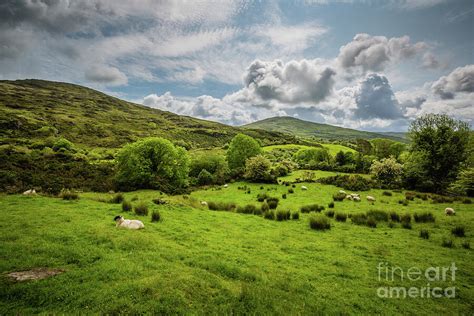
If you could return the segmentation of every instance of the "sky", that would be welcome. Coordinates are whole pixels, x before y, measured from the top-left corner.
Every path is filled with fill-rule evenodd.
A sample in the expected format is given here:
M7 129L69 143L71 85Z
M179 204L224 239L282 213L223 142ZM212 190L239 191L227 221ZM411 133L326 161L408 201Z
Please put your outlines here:
M241 125L273 116L290 116L310 121L370 131L406 131L412 120L426 113L445 113L474 125L474 0L446 0L355 1L348 0L216 1L88 0L1 0L0 5L0 78L9 80L31 78L75 83L96 89L125 100L176 113L234 125Z

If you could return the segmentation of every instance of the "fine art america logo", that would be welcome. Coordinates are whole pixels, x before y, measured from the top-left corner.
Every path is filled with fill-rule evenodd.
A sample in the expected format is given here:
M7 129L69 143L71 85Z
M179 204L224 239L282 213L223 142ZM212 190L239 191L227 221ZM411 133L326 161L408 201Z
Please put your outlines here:
M391 266L386 262L380 262L377 267L378 273L378 281L391 284L388 286L382 286L377 289L377 295L382 298L445 298L456 298L456 286L439 286L440 284L451 285L455 280L455 275L457 268L453 261L450 266L436 267L429 267L425 269L421 269L417 267L411 267L405 270L397 266ZM423 286L396 286L398 282L405 284L411 282L423 283ZM437 286L433 285L434 282Z

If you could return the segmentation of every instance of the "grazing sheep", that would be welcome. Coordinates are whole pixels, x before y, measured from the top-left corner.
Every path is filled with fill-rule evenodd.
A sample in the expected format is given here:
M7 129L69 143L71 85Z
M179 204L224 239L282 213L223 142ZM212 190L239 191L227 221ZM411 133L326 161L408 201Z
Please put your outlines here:
M360 197L360 195L355 193L353 193L351 194L352 198L358 197L359 199Z
M35 189L32 189L28 190L24 192L23 191L23 195L36 195L36 193Z
M202 201L199 203L203 206L208 206L208 203L206 201Z
M345 199L346 198L348 200L353 200L353 199L352 195L346 195Z
M303 190L307 190L309 189L305 186L301 186L301 189Z
M453 208L446 208L445 211L446 216L450 216L455 215L455 212Z
M118 227L130 229L134 229L134 230L138 229L142 229L144 228L144 224L141 221L137 220L126 220L121 216L117 216L113 219L116 223L116 227Z
M356 196L357 197L353 197L353 201L358 202L362 201L361 200L360 197Z
M223 186L224 188L228 188L228 184L224 184Z
M341 194L343 194L347 195L347 193L343 190L339 190L340 195Z
M370 202L374 202L377 200L372 196L367 196L367 200Z

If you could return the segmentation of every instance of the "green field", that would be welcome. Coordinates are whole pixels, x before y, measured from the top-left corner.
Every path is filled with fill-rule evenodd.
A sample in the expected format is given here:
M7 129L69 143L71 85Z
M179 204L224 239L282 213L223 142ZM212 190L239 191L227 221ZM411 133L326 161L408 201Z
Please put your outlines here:
M473 243L474 211L471 205L458 203L438 204L416 199L404 207L397 202L405 196L394 192L392 196L383 196L381 190L361 192L362 202L336 202L334 210L351 214L376 209L412 214L428 211L435 215L436 223L413 223L412 230L401 228L399 223L391 229L386 222L379 222L376 228L353 225L350 220L344 223L330 219L331 229L324 232L311 230L308 225L309 214L301 214L300 219L280 222L265 219L260 216L209 210L199 204L201 200L257 204L256 195L261 191L281 198L278 208L296 211L303 205L317 203L327 207L338 187L307 182L308 191L303 191L300 184L295 185L294 192L284 199L280 196L290 188L283 185L265 185L236 182L227 188L217 187L196 191L189 196L162 196L156 191L137 191L124 194L127 200L137 199L148 203L150 210L159 210L163 218L161 222L151 223L150 218L122 212L120 205L100 201L111 198L110 194L82 193L79 201L65 201L59 198L0 195L0 210L2 217L0 224L0 270L2 274L0 289L0 314L121 313L190 314L421 314L471 314L474 302L474 256L472 250L461 248L461 243L467 241ZM427 281L378 281L377 265L381 262L404 269L450 266L453 261L458 268L455 281L432 281L429 286L456 287L456 298L379 298L376 293L378 286L426 287ZM36 267L62 268L64 273L44 280L16 283L7 279L6 272L31 269ZM114 228L113 216L123 214L126 218L142 220L147 228L141 231L131 231ZM451 229L457 225L465 225L467 236L462 238L451 236ZM440 245L444 237L454 240L455 248L445 248ZM443 214L446 206L455 207L457 215L449 218ZM161 197L170 203L162 206L154 205L150 199ZM428 241L419 237L420 228L431 232ZM372 205L364 199L368 193L378 200Z
M292 149L296 150L303 149L313 148L315 147L304 145L290 144L286 144L284 145L272 145L263 147L264 152L268 152L277 149ZM339 151L356 153L357 152L353 149L346 146L341 145L337 144L321 144L323 147L327 149L330 155L335 156Z

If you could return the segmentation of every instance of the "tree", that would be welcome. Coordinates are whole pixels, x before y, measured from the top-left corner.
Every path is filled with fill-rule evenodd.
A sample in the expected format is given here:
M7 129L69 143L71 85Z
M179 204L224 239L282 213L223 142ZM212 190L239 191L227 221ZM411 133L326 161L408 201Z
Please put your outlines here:
M395 188L400 186L402 173L402 165L396 161L397 160L392 157L389 158L385 158L379 161L374 161L370 168L370 172L374 178L380 182L383 187L390 188Z
M322 163L329 164L331 159L329 154L327 150L323 148L302 148L295 153L293 157L295 161L301 165L307 165L311 168L315 168Z
M270 174L271 167L271 163L268 159L261 155L257 155L246 160L245 173L245 178L250 181L255 182L274 182L275 178Z
M470 197L474 197L474 168L467 168L469 169L462 170L459 174L457 180L451 184L449 188L450 192L451 192L457 195L466 195Z
M356 141L357 147L357 151L363 154L364 155L371 155L373 152L372 144L368 141L364 139L357 139Z
M158 189L167 192L178 192L184 188L187 184L187 179L189 171L189 160L188 155L185 149L181 147L176 147L169 141L165 139L151 137L153 138L147 138L125 146L120 150L117 156L117 174L116 178L119 185L122 189L139 189L143 188L154 189Z
M429 114L421 117L412 122L409 131L409 136L412 142L411 147L409 161L410 170L415 172L411 172L404 178L409 178L408 183L417 188L423 183L424 189L431 191L441 192L445 191L449 184L455 180L458 174L461 164L468 159L468 146L470 133L469 124L460 120L456 120L444 114Z
M201 172L205 170L211 174L213 179L212 183L220 184L225 183L228 177L229 170L226 159L222 155L212 154L207 151L202 155L195 155L191 162L189 176L196 179L199 182L198 178Z
M262 152L259 144L256 140L249 136L242 134L237 134L232 140L227 151L227 158L228 164L230 169L237 173L240 173L244 170L247 159L258 155Z
M346 158L344 153L342 150L338 152L335 157L335 162L337 165L342 166L346 164Z
M199 185L207 185L212 183L213 181L213 177L211 173L205 169L202 169L197 178L197 181Z

